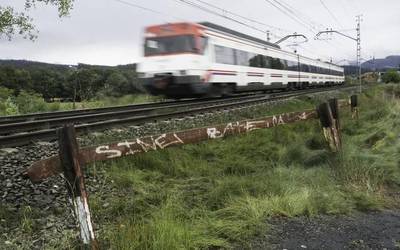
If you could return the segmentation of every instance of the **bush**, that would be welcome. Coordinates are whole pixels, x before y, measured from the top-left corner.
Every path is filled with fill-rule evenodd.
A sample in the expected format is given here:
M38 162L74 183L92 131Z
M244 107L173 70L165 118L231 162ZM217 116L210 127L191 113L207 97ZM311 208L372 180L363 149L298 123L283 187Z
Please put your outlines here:
M400 77L399 73L395 70L388 70L382 77L382 81L385 83L400 83Z
M33 92L21 91L19 95L15 98L16 105L18 106L19 112L24 114L27 113L43 112L47 110L46 103L42 97L38 94Z
M18 112L18 108L14 102L13 97L13 91L7 88L1 87L0 88L0 115L10 115L17 114Z

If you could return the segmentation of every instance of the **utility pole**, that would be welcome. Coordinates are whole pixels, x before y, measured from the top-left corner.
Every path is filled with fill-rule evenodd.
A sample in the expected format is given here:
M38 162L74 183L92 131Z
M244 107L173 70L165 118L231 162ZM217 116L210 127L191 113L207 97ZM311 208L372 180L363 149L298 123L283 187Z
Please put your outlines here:
M357 65L358 69L359 85L359 91L361 94L362 90L362 85L361 72L362 74L361 67L361 27L362 15L357 15L356 17L357 27L356 29L357 33L357 37L355 38L351 36L345 34L339 31L330 29L332 30L321 31L316 34L315 39L319 39L317 38L322 34L327 34L336 33L340 35L350 39L356 42L357 44Z
M361 27L362 15L358 15L356 16L357 26L357 59L359 75L359 85L360 89L359 90L361 94L362 92L362 77L361 58Z

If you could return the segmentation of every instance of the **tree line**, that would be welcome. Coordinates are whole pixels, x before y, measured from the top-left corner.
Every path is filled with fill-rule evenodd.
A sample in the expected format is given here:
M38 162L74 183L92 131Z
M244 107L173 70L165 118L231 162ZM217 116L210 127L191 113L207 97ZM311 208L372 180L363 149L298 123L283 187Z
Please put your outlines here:
M89 100L99 95L112 96L118 97L127 94L142 93L143 89L137 81L136 68L135 64L117 66L113 67L107 66L97 66L81 64L74 66L49 64L25 61L11 60L0 61L0 87L6 88L12 91L15 96L18 96L22 91L38 93L47 101L58 100L71 100L82 101Z

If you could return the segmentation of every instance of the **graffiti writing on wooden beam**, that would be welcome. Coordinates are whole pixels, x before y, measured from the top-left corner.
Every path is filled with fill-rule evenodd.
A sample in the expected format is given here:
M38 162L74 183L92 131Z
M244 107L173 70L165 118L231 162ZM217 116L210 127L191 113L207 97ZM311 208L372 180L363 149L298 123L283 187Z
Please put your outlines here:
M126 140L122 142L116 143L117 149L111 149L109 145L105 145L99 146L95 149L96 154L104 154L108 159L121 157L122 156L134 155L134 154L147 152L152 150L163 149L170 146L178 144L185 144L175 133L172 134L163 134L155 138L152 136L146 139L138 139L131 141Z

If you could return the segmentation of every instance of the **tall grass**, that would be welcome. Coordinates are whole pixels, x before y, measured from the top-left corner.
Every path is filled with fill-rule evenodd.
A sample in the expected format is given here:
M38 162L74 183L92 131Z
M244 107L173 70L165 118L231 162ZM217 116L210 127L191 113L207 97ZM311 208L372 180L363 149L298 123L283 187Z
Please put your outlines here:
M236 244L251 248L246 242L263 230L267 229L266 219L272 216L286 216L349 213L355 210L372 210L392 205L386 194L399 189L400 181L399 161L396 156L400 152L399 101L382 99L383 87L378 87L361 96L360 120L351 120L348 112L342 112L343 134L343 151L333 155L327 148L317 121L284 126L266 130L259 130L245 135L139 155L95 166L106 170L106 177L118 192L98 192L90 197L94 218L100 228L100 239L103 246L115 249L204 249L229 248ZM311 102L302 106L293 105L293 110L314 106Z

